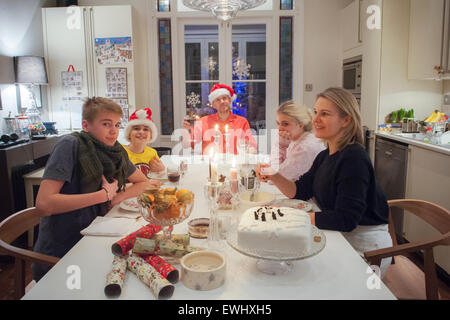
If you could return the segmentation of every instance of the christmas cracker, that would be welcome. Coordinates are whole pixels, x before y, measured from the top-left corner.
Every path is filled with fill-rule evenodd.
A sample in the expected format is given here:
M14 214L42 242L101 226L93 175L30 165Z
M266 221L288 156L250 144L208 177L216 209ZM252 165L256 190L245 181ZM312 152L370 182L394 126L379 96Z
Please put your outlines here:
M112 253L117 256L126 255L128 251L132 249L134 245L135 240L137 237L149 239L161 229L161 226L157 226L153 224L149 224L145 226L123 238L112 245Z
M106 283L104 291L106 296L116 298L120 296L127 268L127 258L119 256L115 256L112 264L112 268L110 272L107 276Z
M156 255L151 255L139 254L140 258L141 257L148 263L153 267L165 278L170 282L173 284L177 283L179 279L179 272L177 269L160 257Z
M138 254L154 254L173 257L180 258L187 254L196 251L204 250L202 248L188 245L186 246L169 241L162 241L157 244L156 240L150 239L140 238L136 238L132 252Z
M131 254L127 259L128 269L134 273L140 280L150 288L152 292L156 299L169 299L173 294L175 287L148 263L142 258L135 254Z

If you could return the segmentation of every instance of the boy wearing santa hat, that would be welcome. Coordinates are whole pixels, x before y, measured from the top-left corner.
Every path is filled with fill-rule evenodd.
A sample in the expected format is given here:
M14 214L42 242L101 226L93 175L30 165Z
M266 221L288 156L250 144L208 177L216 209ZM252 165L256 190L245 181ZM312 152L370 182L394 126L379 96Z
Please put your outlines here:
M136 111L131 115L128 123L125 129L125 139L131 143L127 146L124 146L132 163L148 177L151 172L161 172L166 168L159 158L155 149L147 146L147 144L155 141L158 135L157 129L151 117L152 113L151 108L144 108Z
M213 108L217 110L217 113L200 118L195 124L193 131L188 121L184 120L183 124L183 128L192 132L191 136L183 139L183 147L188 147L190 141L190 145L193 149L195 143L202 143L202 154L209 154L209 150L213 145L217 144L216 137L220 138L218 142L220 148L219 152L223 153L227 152L237 154L237 141L243 139L248 140L250 147L250 152L256 152L257 148L256 142L251 132L250 126L246 118L232 113L231 110L231 102L236 99L235 91L230 87L220 83L215 85L211 90L208 99ZM228 150L226 149L228 141Z

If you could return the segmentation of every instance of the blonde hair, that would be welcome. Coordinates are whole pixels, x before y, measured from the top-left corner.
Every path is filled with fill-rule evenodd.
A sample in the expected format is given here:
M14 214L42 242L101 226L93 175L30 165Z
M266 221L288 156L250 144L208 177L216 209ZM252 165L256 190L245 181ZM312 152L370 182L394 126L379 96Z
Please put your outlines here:
M106 98L98 97L94 97L86 100L83 105L82 110L82 120L86 120L92 122L100 112L106 112L116 114L122 117L123 113L122 108L118 104L111 100Z
M341 150L350 144L357 143L364 147L364 141L359 104L353 94L347 90L342 88L331 87L322 92L317 95L317 99L322 98L326 99L334 103L338 109L341 117L350 116L351 120L350 124L344 128L341 136L338 142L338 149Z
M305 106L295 103L292 99L281 104L278 109L277 112L293 118L300 124L303 125L303 129L306 133L312 131L313 125L312 123L313 115L312 111Z

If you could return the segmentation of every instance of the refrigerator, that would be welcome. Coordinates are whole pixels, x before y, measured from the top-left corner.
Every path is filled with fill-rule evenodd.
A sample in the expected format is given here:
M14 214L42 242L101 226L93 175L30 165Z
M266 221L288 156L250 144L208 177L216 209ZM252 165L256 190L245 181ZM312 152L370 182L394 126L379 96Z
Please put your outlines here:
M132 7L126 4L118 6L74 6L42 9L45 58L49 81L47 88L49 117L51 121L56 121L56 129L64 129L77 130L81 129L81 115L82 106L87 97L103 97L110 98L121 106L124 112L122 122L124 126L135 107L134 56L134 42L132 26Z

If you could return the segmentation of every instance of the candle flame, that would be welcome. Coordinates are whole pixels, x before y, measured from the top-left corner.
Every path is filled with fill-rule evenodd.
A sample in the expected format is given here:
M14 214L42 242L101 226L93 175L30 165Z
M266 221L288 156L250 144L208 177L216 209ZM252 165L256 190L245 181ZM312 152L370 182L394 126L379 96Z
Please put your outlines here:
M225 125L225 132L228 133L228 125L229 124Z

